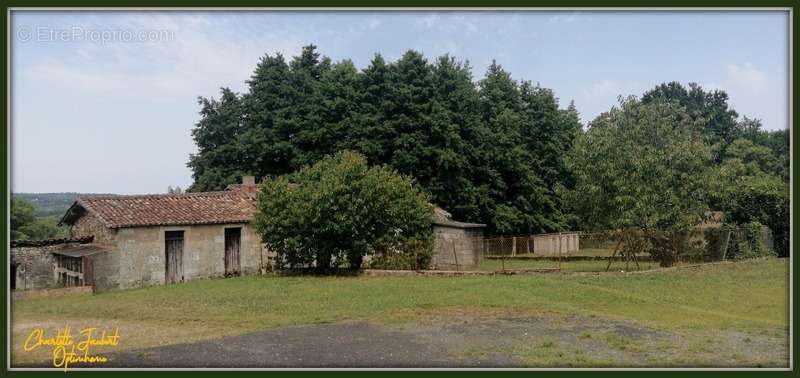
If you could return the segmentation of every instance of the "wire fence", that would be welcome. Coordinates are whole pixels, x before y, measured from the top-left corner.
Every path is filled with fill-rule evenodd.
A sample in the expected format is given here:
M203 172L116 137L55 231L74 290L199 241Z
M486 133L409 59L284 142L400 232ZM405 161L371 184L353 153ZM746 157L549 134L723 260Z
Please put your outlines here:
M431 265L432 269L463 271L468 270L501 271L535 270L600 271L623 271L651 269L678 264L732 260L774 255L772 235L767 227L759 225L734 226L721 224L710 227L699 227L686 231L634 230L620 230L596 232L569 232L529 235L479 237L442 238L435 240Z

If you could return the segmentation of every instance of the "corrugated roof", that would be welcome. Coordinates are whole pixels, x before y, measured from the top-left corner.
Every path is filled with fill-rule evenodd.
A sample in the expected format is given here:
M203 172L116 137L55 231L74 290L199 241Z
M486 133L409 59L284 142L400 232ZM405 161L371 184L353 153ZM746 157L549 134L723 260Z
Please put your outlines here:
M234 190L229 191L151 195L130 195L78 198L62 220L65 223L71 223L74 219L75 208L79 207L94 214L108 228L173 225L236 223L246 223L252 219L256 208L254 194Z
M484 224L453 221L450 213L443 209L435 206L431 219L432 224L436 225L452 227L459 228L482 228L487 226Z
M85 236L87 237L73 238L61 238L55 239L33 240L13 240L9 243L11 247L32 247L47 246L59 244L80 243L90 243L94 240L94 236Z
M51 251L52 253L72 257L80 257L93 255L99 253L107 252L109 249L103 246L95 244L85 244L87 245L67 246Z

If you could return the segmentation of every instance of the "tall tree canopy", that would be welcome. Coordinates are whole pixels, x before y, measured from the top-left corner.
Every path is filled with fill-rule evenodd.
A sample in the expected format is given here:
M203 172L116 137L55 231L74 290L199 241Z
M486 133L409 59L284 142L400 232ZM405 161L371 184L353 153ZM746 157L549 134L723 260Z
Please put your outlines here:
M387 164L402 174L413 176L434 202L461 220L488 223L490 233L518 233L559 231L570 227L572 218L563 212L558 188L572 186L572 179L563 161L581 127L574 105L562 110L552 91L530 83L517 81L498 64L492 63L483 79L475 81L468 63L446 55L430 61L417 51L407 51L398 61L388 62L378 54L365 69L359 70L348 60L332 63L311 45L303 48L301 54L287 61L280 54L264 56L258 63L248 83L248 92L239 95L223 87L220 99L199 98L201 118L192 133L199 151L189 158L194 180L190 191L220 190L247 174L263 177L273 177L293 172L338 151L351 150L362 153L370 164Z

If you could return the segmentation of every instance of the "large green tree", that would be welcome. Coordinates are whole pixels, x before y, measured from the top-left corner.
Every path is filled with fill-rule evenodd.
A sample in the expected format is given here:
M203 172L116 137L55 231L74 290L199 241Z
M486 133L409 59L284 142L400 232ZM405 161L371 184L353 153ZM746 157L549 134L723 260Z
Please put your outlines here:
M628 98L590 123L587 131L576 141L574 152L566 162L575 175L575 187L567 192L567 198L574 208L585 230L615 230L636 229L652 235L679 235L698 224L707 210L706 186L712 157L710 148L703 140L699 124L681 107L674 102L656 101L644 103L634 98ZM663 265L670 265L678 251L667 248L655 248L650 252L661 258Z
M254 219L254 225L269 248L278 254L278 264L283 267L314 267L322 271L343 265L359 269L365 256L387 253L404 249L414 241L429 248L432 235L430 220L432 209L425 194L419 190L410 177L401 175L387 166L370 166L361 154L345 151L325 158L292 174L281 176L262 183L258 199L258 211ZM424 253L416 256L430 256Z
M772 230L775 237L775 249L781 256L787 256L789 252L788 244L789 216L788 206L789 162L789 130L764 130L760 120L747 117L738 118L738 113L727 105L728 96L723 90L705 91L698 84L690 83L688 89L679 83L673 82L658 85L643 95L642 102L671 101L678 104L697 122L702 125L702 133L714 156L713 179L709 180L709 204L713 210L720 210L728 214L728 221L739 224L757 222L768 225Z

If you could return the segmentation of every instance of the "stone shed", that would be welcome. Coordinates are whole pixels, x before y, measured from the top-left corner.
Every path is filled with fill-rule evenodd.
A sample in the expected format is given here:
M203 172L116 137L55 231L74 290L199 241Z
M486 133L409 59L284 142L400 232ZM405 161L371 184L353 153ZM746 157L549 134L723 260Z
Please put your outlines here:
M460 222L452 220L451 214L442 209L437 207L432 216L432 223L434 238L434 252L430 268L444 270L454 270L466 268L472 268L478 265L482 259L483 247L483 232L486 224Z
M61 224L69 226L71 237L94 237L94 245L103 246L104 252L91 256L93 275L91 284L98 290L119 289L186 281L194 279L255 273L264 270L271 257L264 249L259 237L250 225L255 209L255 179L249 178L241 185L232 185L227 191L154 195L110 196L78 198L61 220Z
M61 239L55 239L32 241L11 241L10 246L10 286L12 290L33 290L72 286L85 286L84 273L92 274L84 268L82 257L102 250L91 246L92 236L83 238Z

